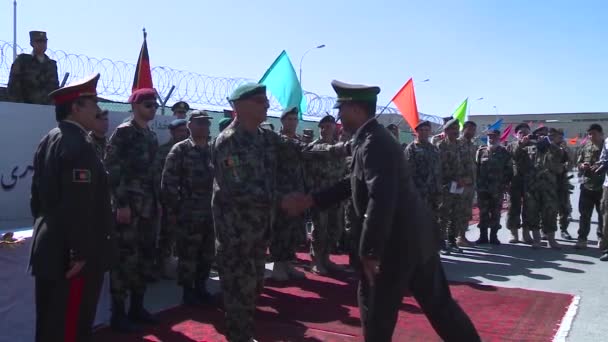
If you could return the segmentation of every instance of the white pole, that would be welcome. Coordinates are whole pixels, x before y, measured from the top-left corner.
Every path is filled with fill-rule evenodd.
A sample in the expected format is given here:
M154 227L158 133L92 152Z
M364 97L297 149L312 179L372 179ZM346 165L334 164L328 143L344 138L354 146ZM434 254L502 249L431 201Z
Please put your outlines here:
M14 14L13 22L14 20L13 31L14 29L13 36L13 60L16 60L17 54L17 2L18 1L14 0L13 5L14 3L14 11L13 16Z

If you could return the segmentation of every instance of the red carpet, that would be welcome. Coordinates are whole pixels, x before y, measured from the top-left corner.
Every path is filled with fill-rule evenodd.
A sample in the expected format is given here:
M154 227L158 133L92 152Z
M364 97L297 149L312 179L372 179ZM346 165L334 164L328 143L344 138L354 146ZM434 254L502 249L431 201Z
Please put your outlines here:
M269 280L259 303L256 318L257 340L261 341L361 341L359 315L356 303L356 283L353 275L341 274L338 280L307 273L307 279L293 283L286 287L281 287ZM461 283L451 284L452 294L472 319L484 341L551 341L565 312L573 299L571 295ZM141 335L115 335L108 329L102 329L95 334L94 342L153 341L174 342L225 341L223 334L223 313L219 310L176 307L160 313L164 325L152 328ZM394 335L394 341L440 341L413 299L405 298ZM344 264L348 259L344 256L334 256L333 261ZM303 259L308 259L306 254L298 254Z

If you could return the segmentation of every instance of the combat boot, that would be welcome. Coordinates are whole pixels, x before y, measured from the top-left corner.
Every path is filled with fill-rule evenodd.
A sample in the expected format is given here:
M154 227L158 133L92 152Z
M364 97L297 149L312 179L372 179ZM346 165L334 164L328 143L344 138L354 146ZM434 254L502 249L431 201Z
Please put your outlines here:
M313 267L312 268L312 272L321 275L328 275L329 273L327 269L321 259L314 256L312 258Z
M129 312L129 319L137 323L141 323L145 324L156 325L160 323L160 320L154 316L148 311L144 308L143 303L144 295L143 293L139 294L133 293L131 295L131 300Z
M562 239L567 240L573 240L571 236L567 230L567 229L565 230L561 230L561 235Z
M519 240L519 238L518 229L510 229L511 234L511 238L508 242L513 244L521 242Z
M324 264L327 270L332 271L330 272L340 271L344 271L345 269L345 267L332 262L330 259L329 255L326 255L324 259Z
M532 248L537 249L542 247L541 242L541 233L539 229L534 229L536 230L532 230L532 236L533 234L532 241Z
M476 242L476 244L486 244L489 242L488 237L488 228L479 228L480 232L480 236Z
M285 281L289 280L289 276L286 269L286 262L280 261L275 261L274 264L271 276L273 280L278 281Z
M578 240L574 247L576 249L586 249L587 247L587 241L585 240Z
M534 243L534 239L530 236L530 230L526 228L523 228L522 231L522 239L525 244L532 244ZM539 233L539 244L540 242L540 231Z
M142 331L141 327L130 321L126 314L125 309L125 305L124 300L119 300L113 299L111 306L111 327L113 331L121 333L136 333Z
M497 236L498 230L500 229L496 228L491 228L490 235L490 244L496 245L500 245L501 243Z
M549 245L552 249L560 250L562 246L555 240L555 232L552 232L547 234L547 237Z
M474 245L473 243L466 238L466 236L461 236L456 239L456 245L459 247L473 247Z
M285 268L287 273L291 279L304 279L305 277L305 273L296 269L291 263L292 262L285 262Z

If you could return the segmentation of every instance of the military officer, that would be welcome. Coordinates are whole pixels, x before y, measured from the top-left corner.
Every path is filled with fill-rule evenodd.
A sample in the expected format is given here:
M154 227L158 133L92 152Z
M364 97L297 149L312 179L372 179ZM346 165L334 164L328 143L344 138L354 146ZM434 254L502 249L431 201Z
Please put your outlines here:
M171 108L172 111L174 116L178 119L186 119L187 114L190 109L189 104L183 101L179 101L174 104Z
M30 43L33 49L31 54L19 54L11 67L7 88L8 96L10 101L37 104L52 104L48 94L58 88L59 84L56 61L51 59L45 54L48 40L46 32L40 31L29 31Z
M512 177L513 171L513 166L511 156L507 150L500 145L500 130L491 130L487 132L488 146L483 146L477 151L476 158L476 181L478 204L480 212L480 220L478 226L480 230L480 236L476 243L481 244L490 243L496 245L501 245L497 235L500 225L500 219L504 193ZM488 229L490 229L490 237L488 240Z
M143 88L134 91L129 99L133 113L132 119L119 125L110 137L106 153L105 163L109 176L117 224L116 228L119 244L120 262L110 273L110 283L112 299L112 310L111 325L114 330L121 332L132 332L138 330L138 323L157 324L158 320L144 308L143 303L146 290L146 278L151 276L155 258L156 240L160 224L159 217L161 212L159 198L160 175L154 163L158 145L157 137L147 124L153 119L159 106L156 100L156 90L149 88ZM130 296L130 305L128 317L125 311L125 299Z
M103 160L107 143L107 139L106 135L109 128L108 110L100 110L96 116L95 124L92 130L90 131L89 136L95 148L97 154L100 159Z
M88 142L87 131L95 127L96 116L100 111L97 102L96 85L101 75L97 74L90 78L53 91L50 95L55 104L58 127L51 130L41 141L34 157L30 205L34 221L33 240L29 265L35 280L36 322L36 342L59 341L89 341L104 274L115 260L116 250L115 241L112 235L112 217L106 172L92 145Z
M175 144L168 154L162 175L161 189L163 198L165 202L167 218L170 224L176 227L176 238L178 259L178 283L183 289L182 302L187 305L199 305L208 301L212 298L206 288L206 283L209 276L214 254L214 233L211 209L211 199L213 183L213 167L211 161L210 149L208 144L212 117L201 111L196 110L190 113L187 127L190 132L190 137Z
M329 187L311 195L293 194L285 196L281 206L290 213L295 214L312 206L326 208L351 196L362 228L358 252L362 268L359 291L359 305L365 342L390 342L405 289L411 291L440 337L447 341L481 341L469 318L452 298L439 257L436 252L437 246L436 234L433 230L434 222L429 208L416 193L403 151L392 135L374 118L379 87L370 87L333 81L332 85L338 96L337 105L344 128L355 133L353 139L353 160L350 176Z

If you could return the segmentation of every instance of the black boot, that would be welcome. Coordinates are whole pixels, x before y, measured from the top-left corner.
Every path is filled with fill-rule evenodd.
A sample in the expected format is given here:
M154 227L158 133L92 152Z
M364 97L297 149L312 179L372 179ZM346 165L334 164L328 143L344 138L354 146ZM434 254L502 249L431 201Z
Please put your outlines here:
M111 327L115 332L124 333L133 333L140 332L142 329L130 320L127 316L125 310L124 300L113 299L111 309Z
M203 304L201 300L201 297L199 293L197 288L188 286L182 286L183 290L182 301L183 304L189 306L199 306Z
M129 318L133 321L137 323L141 323L153 325L156 325L160 323L159 319L155 317L143 307L143 301L144 297L143 293L139 294L131 293L131 303L129 313Z
M490 235L490 241L489 239L490 244L496 245L500 245L501 243L497 236L497 235L499 228L491 228Z
M480 232L480 236L478 240L477 239L476 244L486 244L489 242L488 239L488 228L481 228L481 227L479 228Z

